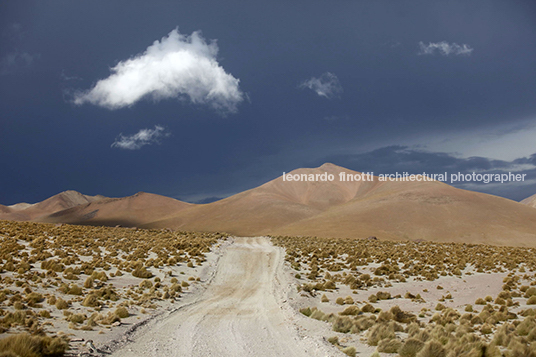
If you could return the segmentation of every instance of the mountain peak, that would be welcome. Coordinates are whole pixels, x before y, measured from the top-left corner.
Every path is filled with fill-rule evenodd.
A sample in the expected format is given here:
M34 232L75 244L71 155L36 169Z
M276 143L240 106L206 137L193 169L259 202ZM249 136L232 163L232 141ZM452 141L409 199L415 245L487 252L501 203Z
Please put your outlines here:
M332 163L327 162L318 167L318 169L320 169L332 171L339 171L348 170L340 166L336 165Z

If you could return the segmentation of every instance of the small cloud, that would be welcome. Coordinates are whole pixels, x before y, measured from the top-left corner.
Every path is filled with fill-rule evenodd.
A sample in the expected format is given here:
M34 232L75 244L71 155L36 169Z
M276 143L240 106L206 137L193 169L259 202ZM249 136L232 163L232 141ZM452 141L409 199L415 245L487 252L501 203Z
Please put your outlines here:
M156 124L155 129L141 129L138 133L128 136L126 136L121 133L115 141L111 146L116 148L130 150L137 150L141 148L146 145L150 145L155 143L160 144L159 138L170 136L170 133L165 131L164 127L157 125Z
M178 33L178 29L174 29L166 36L150 45L144 52L124 61L119 62L115 67L111 68L112 74L107 78L99 80L92 89L76 93L74 97L74 103L78 105L89 103L110 109L116 109L131 106L142 99L149 98L156 100L176 98L196 104L208 105L223 114L230 112L236 112L238 104L245 98L239 87L239 80L226 72L216 60L218 49L216 41L207 42L197 30L189 36Z
M32 54L25 52L14 51L6 55L0 59L0 75L5 75L12 74L21 70L24 70L29 68L33 65L34 61L40 58L40 54Z
M444 41L440 42L427 44L426 46L423 42L419 42L419 47L420 49L418 53L420 55L432 55L438 52L443 55L447 56L451 54L458 55L471 55L473 48L472 48L466 44L460 45L454 43L450 44Z
M320 96L325 98L330 99L337 97L344 91L340 83L338 78L334 73L327 72L323 74L318 78L313 77L303 82L299 86L299 88L308 88L316 92Z
M82 78L75 76L68 76L65 72L65 70L61 70L63 71L60 74L60 78L64 81L79 81L83 80Z

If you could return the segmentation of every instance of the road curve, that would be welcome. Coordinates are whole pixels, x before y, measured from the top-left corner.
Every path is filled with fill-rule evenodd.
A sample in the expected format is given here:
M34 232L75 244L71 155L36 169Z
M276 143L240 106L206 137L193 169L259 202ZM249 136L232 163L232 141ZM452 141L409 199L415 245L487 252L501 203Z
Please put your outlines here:
M224 252L219 261L214 278L196 302L177 311L143 332L135 341L124 346L112 355L117 357L136 356L195 356L259 356L323 356L312 341L301 339L289 318L289 310L282 307L284 296L282 290L286 283L283 268L283 251L279 248L272 246L268 238L256 237L254 238L237 238Z

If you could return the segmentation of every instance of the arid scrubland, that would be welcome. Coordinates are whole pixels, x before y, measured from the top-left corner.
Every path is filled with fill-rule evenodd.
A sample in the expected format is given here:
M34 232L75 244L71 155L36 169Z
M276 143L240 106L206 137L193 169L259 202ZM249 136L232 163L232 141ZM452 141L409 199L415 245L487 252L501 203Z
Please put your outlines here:
M44 224L22 222L0 221L0 356L61 356L69 347L69 339L92 338L106 333L123 325L133 325L159 308L174 301L199 280L198 267L206 260L205 255L227 234L175 232L167 230L144 230L118 227L114 228Z
M404 242L379 241L374 239L328 239L313 237L272 237L273 244L286 248L286 260L293 270L301 299L296 305L304 315L328 324L333 334L324 337L348 356L361 355L415 357L469 357L487 356L527 357L536 356L536 249L464 244L452 244L408 241Z

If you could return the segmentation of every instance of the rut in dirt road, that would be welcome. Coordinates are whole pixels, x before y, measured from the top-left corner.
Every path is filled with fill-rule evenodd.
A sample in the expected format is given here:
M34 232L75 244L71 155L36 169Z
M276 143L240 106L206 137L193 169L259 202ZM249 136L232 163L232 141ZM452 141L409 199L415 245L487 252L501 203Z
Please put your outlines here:
M305 341L300 338L281 305L284 298L281 290L283 275L283 250L272 246L268 238L257 237L255 238L235 238L235 242L226 249L220 260L213 280L197 302L178 311L149 329L143 331L143 335L113 354L113 356L249 356L311 356L320 355L311 341Z

